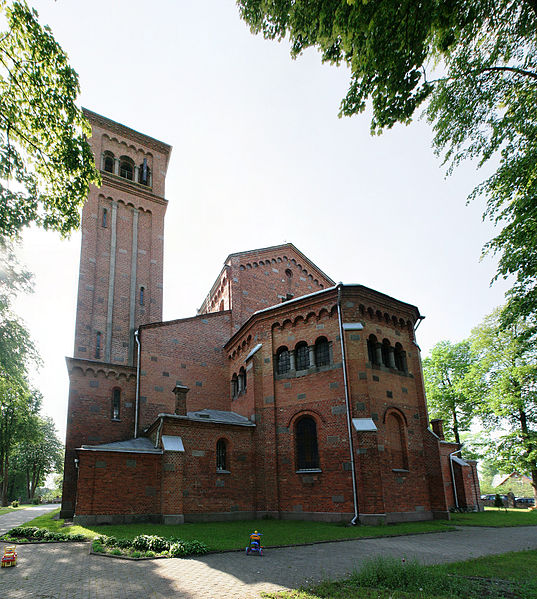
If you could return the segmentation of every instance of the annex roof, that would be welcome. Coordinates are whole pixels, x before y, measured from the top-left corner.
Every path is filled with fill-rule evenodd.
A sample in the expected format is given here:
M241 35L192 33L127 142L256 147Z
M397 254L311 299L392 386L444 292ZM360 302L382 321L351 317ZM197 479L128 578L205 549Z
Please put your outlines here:
M132 453L145 453L162 454L162 449L156 449L150 439L143 437L139 437L121 441L96 445L83 445L78 450L93 451L121 452Z

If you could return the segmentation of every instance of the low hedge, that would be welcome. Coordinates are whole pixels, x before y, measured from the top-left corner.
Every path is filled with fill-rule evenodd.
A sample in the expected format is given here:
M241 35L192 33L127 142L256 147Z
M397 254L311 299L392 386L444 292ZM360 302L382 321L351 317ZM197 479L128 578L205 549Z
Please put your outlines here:
M98 537L93 541L92 548L94 552L115 555L120 555L137 558L142 557L183 557L206 554L209 550L208 546L199 541L193 540L188 541L175 538L166 538L154 535L139 535L133 539L119 539L102 535Z
M0 539L10 541L14 540L21 541L33 541L56 542L79 542L89 540L83 534L70 534L59 532L54 532L44 529L36 527L15 527L2 536Z

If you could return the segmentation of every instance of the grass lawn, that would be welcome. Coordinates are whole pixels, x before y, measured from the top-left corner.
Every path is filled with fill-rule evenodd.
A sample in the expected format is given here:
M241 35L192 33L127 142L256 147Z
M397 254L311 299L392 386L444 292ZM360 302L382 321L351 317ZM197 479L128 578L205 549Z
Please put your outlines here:
M373 527L367 526L350 527L337 524L297 521L261 520L203 523L176 525L149 524L108 525L82 527L77 525L62 528L63 520L53 520L59 510L54 512L38 517L23 526L39 526L55 532L68 532L74 534L83 534L90 538L102 535L131 539L140 534L158 535L167 538L173 537L185 540L198 540L209 546L211 550L243 549L248 543L249 534L257 528L263 535L263 545L271 546L301 544L322 541L350 539L368 537L397 535L452 530L448 523L444 521L409 523Z
M451 514L451 524L469 526L484 526L501 527L537 525L537 510L521 509L508 509L487 507L484 512L470 513L455 513Z
M103 535L131 539L140 534L156 535L168 538L173 537L185 540L199 540L214 550L242 549L246 546L249 534L256 529L263 533L262 541L265 546L281 546L325 541L410 534L453 530L453 525L490 526L508 526L537 525L537 512L526 510L506 510L492 508L483 513L452 514L452 521L436 521L409 523L379 526L363 526L351 527L338 524L299 521L261 520L203 523L176 525L151 524L105 525L84 527L76 525L63 528L63 520L53 520L59 510L36 518L25 525L36 526L56 532L86 535L90 539Z
M370 562L359 572L342 581L327 581L308 589L263 595L267 598L276 599L484 599L537 599L537 551L525 551L481 558L452 564L436 566L422 566L416 563L402 564L399 560L389 559L378 559Z
M18 507L14 508L10 506L4 507L0 507L0 515L6 514L9 513L33 506L33 504L23 504Z

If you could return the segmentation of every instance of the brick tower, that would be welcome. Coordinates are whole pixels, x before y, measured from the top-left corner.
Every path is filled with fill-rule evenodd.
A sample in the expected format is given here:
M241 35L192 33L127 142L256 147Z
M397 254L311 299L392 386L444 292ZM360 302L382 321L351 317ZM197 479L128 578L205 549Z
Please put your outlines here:
M74 450L86 443L104 443L133 437L135 422L136 341L134 333L140 325L162 320L164 219L167 202L164 198L166 172L172 147L85 109L85 114L92 127L91 147L102 177L102 188L92 187L82 212L82 239L74 351L74 357L67 359L70 382L62 507L62 517L71 517L74 509L77 476Z

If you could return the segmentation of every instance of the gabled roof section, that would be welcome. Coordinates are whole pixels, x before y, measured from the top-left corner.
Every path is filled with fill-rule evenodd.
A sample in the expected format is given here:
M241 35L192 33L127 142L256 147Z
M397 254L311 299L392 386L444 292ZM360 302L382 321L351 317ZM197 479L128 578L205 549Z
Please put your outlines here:
M242 259L243 258L253 257L259 254L279 252L290 250L295 253L301 260L309 265L320 277L324 278L329 285L335 285L335 282L293 244L289 242L284 244L239 252L229 254L225 261L226 265L232 258L238 257Z

